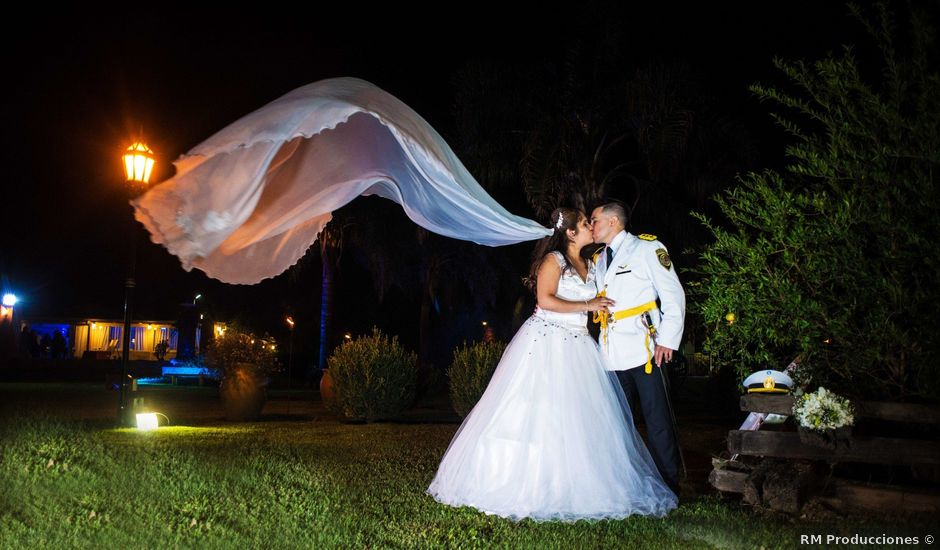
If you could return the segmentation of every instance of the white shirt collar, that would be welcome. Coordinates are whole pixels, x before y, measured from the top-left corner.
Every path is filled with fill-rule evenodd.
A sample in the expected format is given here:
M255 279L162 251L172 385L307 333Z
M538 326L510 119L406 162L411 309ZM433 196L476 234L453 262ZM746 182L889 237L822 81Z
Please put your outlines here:
M622 244L626 239L628 234L625 230L621 230L615 237L608 246L610 248L613 250L613 253L615 256L619 249Z

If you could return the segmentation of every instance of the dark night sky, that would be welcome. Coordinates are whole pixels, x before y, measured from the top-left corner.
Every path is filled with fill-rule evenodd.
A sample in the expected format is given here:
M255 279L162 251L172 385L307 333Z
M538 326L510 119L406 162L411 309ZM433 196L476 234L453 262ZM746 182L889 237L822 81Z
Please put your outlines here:
M745 88L750 82L781 82L770 61L774 57L817 59L855 37L857 29L841 2L770 1L688 7L685 3L665 3L659 8L570 8L546 14L532 7L525 16L512 17L476 4L466 6L467 13L431 14L438 22L408 23L402 15L376 14L367 18L355 4L342 4L331 14L245 11L233 14L230 7L133 12L74 10L8 19L2 40L4 146L3 229L0 233L0 284L20 295L23 316L120 316L130 210L123 198L119 156L140 127L164 164L157 178L168 176L168 163L232 121L299 86L327 77L356 76L373 82L408 103L446 137L452 131L453 73L470 60L509 59L523 63L557 59L573 41L588 40L603 20L621 26L634 68L661 60L682 60L707 77L706 84L722 96L727 109L741 113L765 113ZM287 307L316 309L320 289L281 277L251 287L231 287L208 279L199 272L185 273L164 249L142 241L138 246L139 313L144 316L173 318L177 305L201 291L208 307L229 315L239 311L267 312L272 321ZM777 139L766 116L750 117L755 134L770 143Z

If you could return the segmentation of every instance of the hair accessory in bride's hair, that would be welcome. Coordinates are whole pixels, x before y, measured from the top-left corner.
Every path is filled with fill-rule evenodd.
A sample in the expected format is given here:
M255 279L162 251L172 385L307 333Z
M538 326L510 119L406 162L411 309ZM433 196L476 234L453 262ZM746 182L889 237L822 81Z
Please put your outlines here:
M559 212L558 214L558 218L555 224L555 230L560 229L563 225L564 221L564 217L563 212Z

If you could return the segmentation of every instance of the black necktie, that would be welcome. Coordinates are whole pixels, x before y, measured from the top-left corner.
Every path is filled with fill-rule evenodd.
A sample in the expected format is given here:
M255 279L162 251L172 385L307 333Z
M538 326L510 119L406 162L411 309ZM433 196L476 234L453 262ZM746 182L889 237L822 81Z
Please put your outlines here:
M612 249L609 245L606 250L607 258L607 266L608 268L612 265L613 255L613 251Z

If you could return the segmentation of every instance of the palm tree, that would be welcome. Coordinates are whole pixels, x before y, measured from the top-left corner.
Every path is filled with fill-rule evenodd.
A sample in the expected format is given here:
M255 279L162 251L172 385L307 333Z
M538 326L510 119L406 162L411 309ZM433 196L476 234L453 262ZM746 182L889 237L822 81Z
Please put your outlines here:
M335 285L335 280L343 254L345 242L345 234L351 224L350 215L341 210L333 213L333 218L323 229L317 239L321 269L321 294L319 324L319 341L318 364L319 368L325 368L327 354L331 348L330 344L333 340L331 333ZM312 263L315 255L309 252L290 269L290 277L297 282Z
M586 210L616 197L632 209L632 224L643 232L658 232L674 243L690 246L707 237L689 213L707 208L709 198L733 181L733 175L753 162L754 151L743 125L717 110L714 99L702 93L705 88L687 66L680 64L657 64L630 73L615 53L618 44L601 42L590 49L574 46L556 74L550 73L546 84L549 100L540 104L525 136L521 169L525 192L531 207L541 219L557 206L570 205ZM602 35L613 41L616 36ZM609 52L597 57L597 51Z

